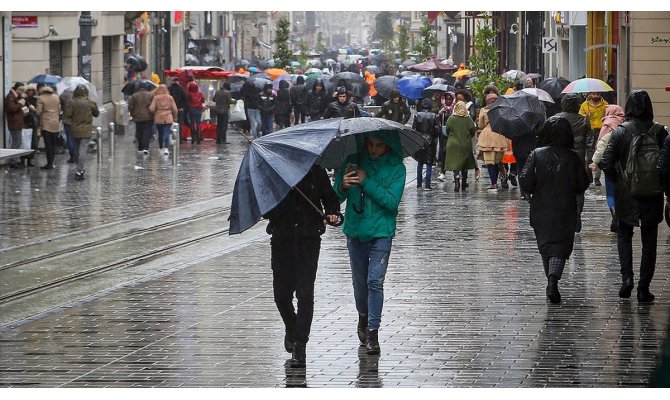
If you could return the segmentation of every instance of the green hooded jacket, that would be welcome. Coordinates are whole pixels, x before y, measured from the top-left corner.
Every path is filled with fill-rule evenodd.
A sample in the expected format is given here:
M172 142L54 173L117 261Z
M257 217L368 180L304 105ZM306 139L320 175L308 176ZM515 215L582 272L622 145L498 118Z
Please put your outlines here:
M380 238L394 238L396 229L396 223L399 205L404 191L406 176L406 169L403 163L402 149L396 132L381 132L368 135L380 138L391 148L389 152L375 159L369 157L363 143L364 137L357 137L359 152L348 157L340 169L334 183L334 189L342 203L347 200L344 223L342 229L346 235L365 242ZM352 187L345 191L341 191L341 184L348 163L355 163L366 172L366 177L359 187Z

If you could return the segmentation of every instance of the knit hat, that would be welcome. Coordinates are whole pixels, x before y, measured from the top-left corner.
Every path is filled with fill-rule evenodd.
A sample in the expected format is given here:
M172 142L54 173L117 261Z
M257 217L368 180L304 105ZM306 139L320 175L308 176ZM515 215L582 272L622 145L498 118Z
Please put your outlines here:
M494 93L488 93L490 94L486 95L485 100L488 104L488 102L491 99L497 99L498 97L499 96Z

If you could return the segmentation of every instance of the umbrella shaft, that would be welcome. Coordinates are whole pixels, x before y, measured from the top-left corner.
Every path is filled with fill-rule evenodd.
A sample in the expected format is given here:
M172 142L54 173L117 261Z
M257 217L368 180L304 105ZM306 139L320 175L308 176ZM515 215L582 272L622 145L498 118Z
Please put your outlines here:
M324 213L301 191L298 187L294 187L294 188L310 205L322 216L324 216Z

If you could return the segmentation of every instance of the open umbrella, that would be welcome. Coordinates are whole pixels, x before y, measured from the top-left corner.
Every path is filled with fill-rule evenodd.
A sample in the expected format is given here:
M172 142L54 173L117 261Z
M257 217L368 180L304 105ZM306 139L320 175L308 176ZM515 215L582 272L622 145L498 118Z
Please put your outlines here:
M487 114L493 131L501 134L509 138L525 135L536 130L545 120L545 107L536 96L523 91L518 91L511 94L500 96L491 107Z
M243 91L252 89L256 91L256 93L260 93L264 88L266 84L272 84L272 80L258 76L251 76L245 83L243 86Z
M301 66L300 62L296 61L291 61L290 64L291 67L296 68L301 67Z
M353 82L346 84L346 89L350 96L362 98L369 95L370 85L365 82Z
M422 93L424 98L430 98L437 92L443 93L450 92L456 92L456 90L454 86L443 84L434 84L425 88Z
M333 91L334 87L333 83L331 82L332 76L330 75L325 75L321 77L313 76L308 77L305 82L305 86L307 90L312 90L314 89L314 85L317 79L321 79L324 85L324 90L327 92Z
M317 68L322 68L323 66L322 62L320 60L316 59L310 59L305 62L306 67L307 66Z
M273 80L273 90L278 91L279 89L279 85L281 81L287 81L290 83L292 82L292 78L290 74L286 74L280 76L276 79Z
M452 74L452 76L457 78L460 77L464 77L469 75L473 72L471 70L465 69L460 69L458 70Z
M297 125L277 131L271 135L264 136L251 142L243 159L235 182L229 219L230 225L229 234L241 233L255 224L286 197L291 189L298 184L315 163L326 168L338 168L350 154L354 154L359 151L358 136L373 133L385 136L397 136L403 151L403 156L414 156L418 151L427 147L428 143L419 133L401 124L382 118L360 117L348 119L337 118L315 121Z
M448 84L448 81L444 78L438 77L431 79L432 84Z
M88 89L89 94L88 97L98 103L97 90L95 86L84 78L76 76L78 77L65 77L60 81L56 85L56 89L59 96L63 99L65 103L71 99L74 89L80 84L85 85Z
M418 73L413 71L403 71L399 74L403 77L408 76L418 75Z
M289 75L289 74L286 70L277 68L270 68L264 71L264 72L268 77L269 75L270 79L274 80L284 75Z
M537 87L547 92L554 99L558 99L562 98L564 94L562 92L570 83L570 81L562 77L552 77L544 80Z
M323 74L322 70L321 70L318 68L312 67L314 68L310 68L305 71L305 75L309 76L311 75L322 76Z
M141 85L144 85L147 89L149 91L156 89L156 84L149 80L145 79L137 79L139 80L134 80L125 85L122 89L122 93L123 93L127 96L131 96L139 89Z
M579 93L600 92L604 92L613 91L613 89L605 82L601 80L593 78L581 78L583 79L578 79L572 82L566 87L562 91L561 93Z
M396 76L386 75L380 77L375 80L374 84L378 94L379 95L387 99L390 98L390 94L391 90L396 88L396 85L399 80Z
M402 62L401 65L405 67L409 67L418 64L414 61L409 59Z
M132 54L127 56L125 60L125 64L127 65L129 70L133 72L140 72L146 70L148 67L146 60L141 56L134 54Z
M402 96L409 98L411 100L421 99L423 96L423 90L431 85L431 80L427 77L420 75L413 75L411 76L407 76L402 78L397 82L396 86Z
M29 82L30 83L43 84L50 85L54 85L61 81L62 77L57 75L41 74L33 77Z
M541 101L552 103L556 103L555 102L551 95L547 92L541 89L537 88L525 88L521 90L528 93L529 93L537 97Z
M345 85L349 83L358 82L365 82L365 80L360 74L347 71L333 75L331 79L332 83L337 86L341 86Z
M528 73L524 75L523 74L523 79L530 78L533 80L540 80L544 77L540 74L538 73Z
M369 65L364 68L365 71L369 71L371 73L375 74L379 72L379 67L376 65Z
M517 80L515 79L520 79L526 74L522 71L518 70L508 70L502 74L502 77L507 80L512 81Z

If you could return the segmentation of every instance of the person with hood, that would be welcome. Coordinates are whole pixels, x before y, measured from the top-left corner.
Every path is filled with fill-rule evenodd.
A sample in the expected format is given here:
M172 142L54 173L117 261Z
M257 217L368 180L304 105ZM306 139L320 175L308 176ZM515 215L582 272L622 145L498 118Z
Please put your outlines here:
M596 148L598 138L602 125L602 119L605 115L606 107L609 104L604 100L599 92L591 92L588 95L586 100L580 105L579 113L587 118L590 122L591 130L586 139L587 158L588 156L587 164L591 164L593 162L592 158ZM601 171L598 167L595 172L588 171L595 186L600 186L601 184L600 179Z
M281 80L279 83L279 89L276 98L276 122L279 130L290 126L290 116L293 109L291 101L290 90L290 86L289 82L285 80Z
M169 136L172 123L178 118L178 109L176 103L170 94L166 84L160 84L156 90L156 91L149 108L154 117L154 122L158 130L158 133L162 139L160 143L162 143L164 147L159 149L160 153L167 155L169 154L168 146L170 142Z
M85 167L88 151L88 144L93 134L93 118L99 116L99 110L97 104L92 100L88 98L88 90L85 85L79 84L75 89L73 93L73 98L67 103L63 118L70 121L72 137L75 145L75 157L77 164L75 171L75 179L80 180L84 180Z
M216 144L228 144L227 138L227 134L230 106L236 102L232 97L230 83L225 82L219 90L214 94L213 100L215 104L216 124Z
M618 224L617 229L617 243L622 281L622 285L619 291L619 298L629 298L634 287L632 241L634 226L640 226L642 249L637 295L638 302L652 302L655 297L650 291L649 287L655 271L658 229L658 224L663 221L663 192L645 197L632 195L624 182L624 178L621 174L621 166L626 166L630 147L634 137L650 132L660 149L669 133L662 125L653 123L654 116L652 102L647 92L643 90L636 90L630 93L625 105L625 122L614 129L599 166L604 171L606 176L616 182L615 207Z
M174 77L171 84L168 89L170 94L174 100L178 110L178 114L177 121L180 127L180 133L182 130L186 120L186 116L188 108L188 96L184 87L181 85L178 77ZM180 138L180 143L184 140Z
M394 121L405 125L411 116L411 112L405 101L402 102L400 92L396 89L392 89L390 92L389 99L382 105L378 115L382 118ZM427 104L428 108L427 110L430 111L430 104Z
M188 106L189 129L191 130L191 144L201 144L202 142L201 122L202 116L205 106L205 99L196 81L192 81L187 84Z
M337 221L340 210L339 200L331 185L328 175L322 167L314 165L303 178L276 207L263 216L269 220L266 230L271 236L271 260L274 300L285 326L284 346L286 351L293 354L289 365L294 368L304 368L306 361L306 347L309 337L314 310L314 285L316 277L322 236L326 230L325 218L311 206L310 202L320 209L327 221L333 223ZM293 305L294 293L297 300L297 312ZM301 191L309 200L303 197Z
M309 115L310 121L320 120L329 104L329 100L322 78L317 78L314 83L313 89L307 93L305 101L306 113Z
M129 112L135 123L136 129L136 139L138 147L138 153L149 154L149 146L152 135L153 116L149 108L152 102L153 96L147 89L146 84L139 82L137 91L130 96L128 103Z
M521 188L531 196L530 203L530 224L534 230L539 251L541 255L545 274L547 278L546 296L551 303L560 303L561 299L558 283L562 276L566 261L572 253L574 245L574 237L578 222L577 195L584 192L589 187L589 178L582 159L573 149L574 141L569 121L563 117L554 116L546 120L539 133L538 140L538 148L532 151L520 175Z
M423 167L426 166L425 183L425 190L432 190L431 182L432 174L432 165L436 158L437 146L437 140L441 133L441 125L437 114L430 110L431 99L423 99L422 108L426 111L417 112L413 120L412 128L423 135L422 136L428 140L429 146L427 149L423 149L416 155L417 163L417 189L421 189L423 181Z
M339 87L336 93L337 100L330 103L323 114L322 119L336 118L338 117L349 118L360 117L360 110L356 104L351 101L345 87Z
M23 82L16 82L4 99L4 111L7 121L7 126L11 136L11 149L21 149L22 139L22 130L25 125L24 117L28 114L29 110L23 97L25 86ZM25 168L22 160L18 157L14 157L10 159L10 168Z
M306 116L307 112L306 101L307 94L307 90L304 84L304 76L298 76L296 80L296 84L290 88L290 101L293 106L294 116L294 124L296 125L301 123L305 123Z
M41 87L39 96L37 102L36 112L38 117L42 135L44 140L47 163L41 169L49 170L54 168L55 148L56 138L60 133L60 122L61 106L59 97L54 92L52 87L46 85Z
M602 160L602 156L610 140L612 131L625 121L625 115L623 109L618 105L614 104L606 105L606 114L602 121L602 125L597 144L596 150L593 156L593 162L589 165L590 171L595 171L598 163ZM616 232L617 228L617 221L615 211L615 199L616 183L605 175L605 183L606 195L608 207L612 216L612 221L610 227L610 232Z
M276 104L277 102L276 97L273 92L273 88L271 83L267 83L264 87L263 91L260 95L260 99L259 106L261 113L261 127L262 135L266 135L273 132L273 118L276 108Z
M255 87L254 83L247 80L242 86L241 91L242 101L243 99L247 118L249 124L249 128L254 139L260 137L259 133L262 128L262 120L260 106L260 95L257 88Z
M524 79L523 89L524 88L534 88L536 87L535 83L532 78L528 77Z
M355 303L359 316L357 332L361 345L365 345L367 354L380 354L378 335L383 305L383 287L393 240L396 232L398 209L405 188L406 173L400 139L395 132L369 134L358 138L359 151L347 158L340 168L333 185L341 203L347 201L342 231L346 235L351 267Z
M445 166L444 167L445 171L453 171L454 177L454 191L466 191L468 170L476 168L476 163L473 152L472 143L472 139L476 133L476 128L474 122L470 116L463 101L457 101L452 114L448 119L446 124L449 136L446 146Z
M489 109L499 97L493 92L487 94L485 99L487 105L481 109L478 118L478 127L480 131L477 143L477 147L483 158L484 164L487 168L491 184L487 189L498 189L498 177L501 171L503 174L502 181L506 181L507 177L505 175L506 170L501 167L504 154L509 144L509 139L493 131L490 125L488 114Z

